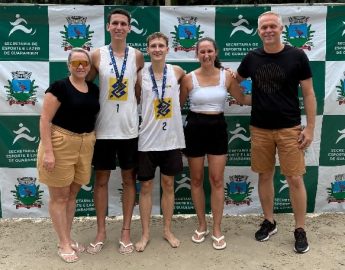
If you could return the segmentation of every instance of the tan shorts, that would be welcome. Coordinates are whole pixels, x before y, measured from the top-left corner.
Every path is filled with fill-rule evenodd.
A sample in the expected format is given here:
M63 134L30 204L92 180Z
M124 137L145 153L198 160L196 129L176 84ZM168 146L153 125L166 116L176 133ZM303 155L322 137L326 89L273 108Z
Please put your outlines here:
M56 187L63 187L68 186L73 182L84 185L89 183L91 175L91 164L94 148L95 140L96 140L94 132L80 134L72 132L57 126L53 125L51 137L55 159L55 166L52 172L48 172L43 166L44 148L42 143L39 144L37 159L37 166L39 178L39 181L49 186Z
M278 151L278 155L280 163L281 173L286 176L297 176L305 174L305 168L304 151L298 148L299 145L298 138L301 132L301 125L290 128L274 129L264 129L250 126L251 136L251 164L252 170L258 173L265 173L274 170L275 164L276 148Z

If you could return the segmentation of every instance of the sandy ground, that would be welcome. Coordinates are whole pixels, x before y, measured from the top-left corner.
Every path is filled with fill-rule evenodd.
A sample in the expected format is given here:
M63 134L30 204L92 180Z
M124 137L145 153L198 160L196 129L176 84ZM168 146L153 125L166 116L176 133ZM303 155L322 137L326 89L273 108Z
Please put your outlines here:
M281 214L276 216L278 227L278 233L267 242L262 243L255 241L253 236L261 220L260 216L225 216L223 222L223 228L228 246L224 251L217 251L212 248L210 236L201 244L195 244L190 240L192 233L196 226L196 217L187 218L175 217L173 225L176 235L181 241L180 247L173 249L162 237L162 219L158 217L153 218L151 240L145 251L141 253L135 252L128 255L120 255L117 251L117 243L121 226L121 220L114 218L107 219L108 239L101 253L94 255L83 253L80 261L72 264L65 264L57 255L56 238L49 219L31 220L10 220L0 219L0 269L99 269L134 270L143 269L153 270L164 269L267 269L314 269L345 269L344 253L345 249L345 234L344 230L345 214L328 214L308 216L307 220L308 236L311 249L308 253L302 255L293 253L293 216L289 214ZM91 242L95 233L96 223L95 218L80 218L75 221L73 229L74 238L83 243ZM138 241L140 236L140 220L134 220L132 230L132 241ZM209 224L211 229L211 223L208 219Z

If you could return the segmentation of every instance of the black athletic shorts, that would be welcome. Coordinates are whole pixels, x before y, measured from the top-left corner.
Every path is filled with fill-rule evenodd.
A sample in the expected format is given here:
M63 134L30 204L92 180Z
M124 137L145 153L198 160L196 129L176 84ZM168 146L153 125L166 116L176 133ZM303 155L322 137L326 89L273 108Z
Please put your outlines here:
M224 115L223 113L214 115L204 114L192 112L190 111L187 116L184 129L186 147L183 151L187 157L201 157L207 154L216 155L220 155L227 154L228 146L228 137L227 126Z

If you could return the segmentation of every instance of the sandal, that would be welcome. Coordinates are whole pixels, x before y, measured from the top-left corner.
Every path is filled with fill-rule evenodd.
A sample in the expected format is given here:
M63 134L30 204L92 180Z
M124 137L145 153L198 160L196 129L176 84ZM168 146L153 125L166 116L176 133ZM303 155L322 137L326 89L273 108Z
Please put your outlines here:
M132 253L134 251L134 247L132 242L131 242L126 245L121 241L119 241L119 253L123 255Z
M220 250L225 249L227 244L226 243L224 240L224 235L223 235L218 238L213 235L212 234L212 239L214 240L213 244L213 248L217 250ZM223 240L224 243L221 245L220 246L220 242Z
M102 249L104 245L104 243L100 241L101 242L94 243L96 244L90 243L89 245L86 249L86 251L90 254L94 255L100 252Z
M75 250L72 251L74 252L68 253L63 253L61 249L58 249L58 255L63 261L67 263L71 263L75 262L79 260L79 257L77 255Z
M208 230L201 232L200 232L197 230L195 230L193 235L192 237L192 241L196 243L200 243L204 242L206 237L209 233L209 231ZM194 234L198 235L197 236L197 238L196 238Z
M77 253L81 253L85 251L85 246L77 242L75 242L71 244L71 248L77 252Z

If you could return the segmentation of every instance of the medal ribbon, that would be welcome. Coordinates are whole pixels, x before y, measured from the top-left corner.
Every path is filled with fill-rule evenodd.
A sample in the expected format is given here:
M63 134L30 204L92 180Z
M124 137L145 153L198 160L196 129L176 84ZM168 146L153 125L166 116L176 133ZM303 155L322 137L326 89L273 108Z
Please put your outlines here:
M110 57L112 62L112 63L116 76L117 81L116 84L121 84L122 82L126 67L126 64L128 56L128 47L126 47L125 52L125 54L123 62L121 69L121 74L119 74L115 59L111 45L110 43L109 48ZM115 85L112 86L115 88Z
M161 104L163 102L164 98L165 90L166 86L167 74L167 65L164 66L163 74L162 91L161 100L159 97L159 93L157 84L155 79L153 70L151 65L149 68L149 72L151 77L152 85L153 83L152 89L156 94L157 97Z

